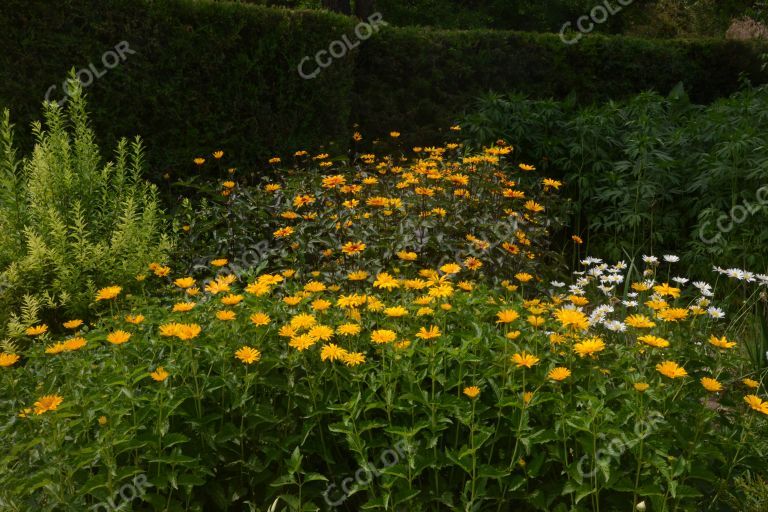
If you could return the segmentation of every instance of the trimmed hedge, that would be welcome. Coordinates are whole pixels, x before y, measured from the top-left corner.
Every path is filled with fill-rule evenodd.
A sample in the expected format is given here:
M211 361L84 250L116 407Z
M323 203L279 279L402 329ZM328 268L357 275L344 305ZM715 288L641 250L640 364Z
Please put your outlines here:
M3 0L0 15L0 105L9 107L18 132L29 133L28 122L40 118L42 102L50 85L58 86L50 98L61 98L62 83L71 68L81 69L93 63L98 72L103 70L102 55L124 40L136 54L125 54L125 60L85 89L97 133L110 146L118 136L140 134L147 143L156 176L173 164L189 166L194 155L210 156L211 150L222 149L238 161L254 162L280 151L323 144L348 138L353 58L340 59L313 80L304 80L298 76L297 65L306 54L311 56L354 28L351 19L322 11L291 11L234 3L186 0L62 0L53 6L47 0Z
M739 75L743 73L757 83L765 82L766 74L761 70L760 47L751 43L709 39L693 40L649 40L624 37L591 35L572 45L563 44L559 35L495 31L454 31L400 28L383 30L370 41L357 60L354 104L355 120L366 130L382 135L393 128L414 135L412 140L419 143L439 142L438 130L447 128L476 97L491 91L523 93L533 98L562 98L571 95L583 103L608 99L622 99L647 89L666 94L681 80L694 101L706 103L730 94L739 88Z
M46 0L5 0L0 15L0 104L12 108L12 118L30 143L28 123L40 117L40 106L50 86L58 86L52 98L56 100L69 70L87 67L91 63L103 70L102 55L124 40L134 53L85 89L101 144L110 147L118 137L139 134L146 139L154 177L174 168L190 170L192 157L223 148L230 163L247 164L265 161L269 156L336 143L340 151L347 145L352 122L358 122L367 140L395 129L403 132L404 142L424 144L442 141L442 133L477 97L489 91L522 92L534 98L575 96L582 102L624 97L648 89L666 93L681 79L695 101L707 102L734 92L741 72L758 82L763 82L758 46L721 40L665 41L591 35L574 45L563 44L558 35L481 30L459 31L387 27L310 80L303 80L295 69L304 56L313 56L346 34L353 40L354 20L324 11L298 11L207 0L61 0L53 9Z

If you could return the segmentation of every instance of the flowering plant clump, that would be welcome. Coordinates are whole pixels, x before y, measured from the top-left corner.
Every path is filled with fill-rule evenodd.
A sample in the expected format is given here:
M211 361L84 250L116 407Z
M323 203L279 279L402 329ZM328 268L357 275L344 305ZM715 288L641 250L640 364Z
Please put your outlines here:
M210 257L192 273L158 261L142 274L144 294L124 293L120 282L93 292L93 307L105 312L90 323L80 318L60 319L61 326L29 322L22 353L0 353L1 427L7 450L0 462L0 502L14 510L85 509L105 502L130 479L145 474L149 485L132 505L146 510L542 510L717 510L741 496L730 481L766 471L764 438L768 424L768 399L763 376L750 370L742 350L748 334L716 304L714 286L672 275L675 257L609 265L596 258L585 258L569 282L547 280L537 257L549 224L546 201L514 197L530 166L499 167L493 151L450 165L431 154L405 170L386 160L346 177L338 172L320 178L320 189L288 190L270 180L272 232L277 248L260 268L235 268L233 253ZM515 220L513 234L493 237L492 221ZM483 232L455 213L475 213L488 224ZM753 276L736 284L764 288L768 278ZM454 200L442 215L435 197ZM475 254L478 240L490 244Z
M547 236L557 229L565 204L557 195L560 181L538 177L534 166L513 162L513 147L501 141L477 154L466 153L456 142L439 147L415 148L406 156L395 157L361 153L348 163L332 160L327 153L311 156L305 151L296 152L294 165L281 167L280 158L272 159L274 171L256 186L239 185L231 178L210 190L210 196L196 205L191 201L183 202L178 224L194 264L201 265L223 253L231 256L230 267L236 270L255 267L262 263L279 266L309 265L318 270L336 270L339 275L361 269L371 272L391 265L396 273L401 267L432 263L464 264L479 276L509 278L522 271L533 271L554 261ZM200 165L200 173L206 173L206 163Z

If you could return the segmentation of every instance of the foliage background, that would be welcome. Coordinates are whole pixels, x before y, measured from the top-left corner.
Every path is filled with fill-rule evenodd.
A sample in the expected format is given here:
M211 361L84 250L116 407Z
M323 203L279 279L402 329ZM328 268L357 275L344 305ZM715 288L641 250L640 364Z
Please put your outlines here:
M721 40L660 41L594 36L568 47L556 34L529 34L480 30L463 31L389 27L309 81L301 79L295 69L303 57L327 48L332 41L353 33L354 20L318 10L290 10L224 2L180 0L66 0L53 7L43 0L7 0L3 5L0 26L0 105L11 108L14 123L23 128L35 119L49 86L56 85L59 93L67 72L93 64L102 71L101 55L123 40L136 52L86 89L100 143L111 147L122 136L132 137L138 133L152 142L148 156L155 181L169 169L174 176L191 168L190 156L223 148L238 164L249 164L306 147L346 148L350 121L358 123L368 139L399 129L407 143L441 142L443 129L477 96L490 90L523 92L537 98L575 96L582 102L625 97L650 88L664 94L682 79L696 101L707 102L736 90L741 72L760 82L766 78L760 67L758 46ZM30 148L31 136L20 140Z

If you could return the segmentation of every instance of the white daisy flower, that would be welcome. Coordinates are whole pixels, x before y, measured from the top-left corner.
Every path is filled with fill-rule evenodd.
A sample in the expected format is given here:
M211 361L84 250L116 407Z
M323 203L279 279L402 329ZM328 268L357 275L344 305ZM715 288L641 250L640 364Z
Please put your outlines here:
M680 261L680 259L678 256L674 255L664 255L663 257L664 261L668 262L669 263L675 263Z
M624 275L614 274L611 275L606 276L602 279L605 283L606 282L617 284L622 283L624 280Z
M725 314L723 310L719 308L712 306L707 309L707 312L710 317L717 319L721 319L725 317Z
M623 322L616 320L609 320L602 323L608 330L616 332L622 332L626 331L626 326Z
M601 290L605 295L610 295L613 290L616 286L610 286L602 285L602 284L597 286L597 288Z

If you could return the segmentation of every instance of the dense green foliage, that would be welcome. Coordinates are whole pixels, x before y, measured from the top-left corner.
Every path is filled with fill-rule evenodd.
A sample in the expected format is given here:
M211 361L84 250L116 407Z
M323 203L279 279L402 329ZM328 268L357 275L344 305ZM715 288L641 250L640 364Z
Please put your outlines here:
M648 89L665 93L681 79L696 100L705 102L734 92L741 72L762 82L758 50L749 44L712 40L658 42L619 37L586 36L577 45L564 45L558 35L484 31L451 31L391 28L383 30L310 80L302 80L296 69L304 56L312 57L345 34L354 39L352 19L319 11L295 11L224 2L180 0L153 2L146 0L65 0L54 11L42 0L8 0L0 24L0 104L11 108L18 126L31 123L51 86L50 100L62 98L62 82L70 69L86 69L91 62L100 76L86 89L91 99L94 124L104 143L111 145L121 137L139 133L152 143L147 152L155 180L169 169L173 177L192 171L191 157L222 149L238 163L250 164L300 148L316 148L328 142L343 150L348 140L350 122L358 122L367 140L396 128L417 143L442 142L440 134L473 98L490 90L523 92L539 98L575 94L582 102L622 97ZM116 67L106 70L101 57L124 41L130 49Z
M68 0L57 3L55 10L45 0L5 0L0 20L0 104L10 108L19 126L33 121L50 86L58 87L48 97L54 101L62 97L62 82L71 68L87 68L91 62L99 73L106 70L101 58L123 40L134 53L124 52L125 59L87 88L95 126L103 141L110 145L121 137L139 134L151 141L150 162L158 165L190 163L192 156L218 149L235 150L242 161L254 161L272 152L337 140L347 133L352 59L340 59L313 80L302 80L296 69L303 56L313 54L352 29L352 22L342 16L316 11L287 11L240 4L185 0ZM162 166L155 171L156 176L166 170Z
M0 327L5 332L6 320L11 319L9 334L22 333L28 317L57 318L56 313L85 314L97 287L114 282L129 283L149 262L168 257L172 241L164 234L165 220L156 188L142 178L145 169L143 144L138 137L132 142L123 139L118 143L114 161L103 165L93 131L89 128L84 101L76 89L65 112L52 102L45 109L45 124L34 124L36 147L28 158L18 160L9 115L6 110L0 130L2 149L0 156L0 276L3 284L0 306Z
M745 266L764 272L768 267L768 189L763 189L768 183L768 88L750 88L707 106L692 105L680 89L668 97L645 93L627 102L611 102L598 107L580 108L574 102L534 101L519 98L491 97L481 102L478 111L465 119L464 135L478 143L504 138L514 142L520 158L525 158L565 181L579 209L573 228L586 240L588 253L617 257L636 256L646 251L685 251L686 261L708 271L713 256L720 266Z
M489 31L435 31L415 29L383 30L371 41L358 59L354 110L357 120L364 129L379 129L378 136L390 129L397 129L413 136L412 142L440 142L439 129L447 127L463 109L469 98L491 91L517 91L537 98L574 96L581 102L622 98L649 89L665 94L682 80L696 102L708 102L735 91L742 72L761 82L765 78L760 69L759 48L741 43L712 40L659 42L629 38L593 36L570 46L563 44L559 36Z
M607 6L613 13L607 21L594 27L597 32L605 33L659 37L692 36L709 36L722 37L732 19L745 14L753 16L765 6L762 2L754 0L634 0L630 6L622 6L618 1L598 2L591 0L542 0L534 2L527 0L377 0L374 7L394 26L427 26L450 29L476 29L485 28L542 32L559 32L565 22L574 22L578 17L589 14L593 8L600 5ZM321 9L324 3L320 0L240 0L248 3L293 8L306 8ZM356 5L356 0L349 0L352 6Z

